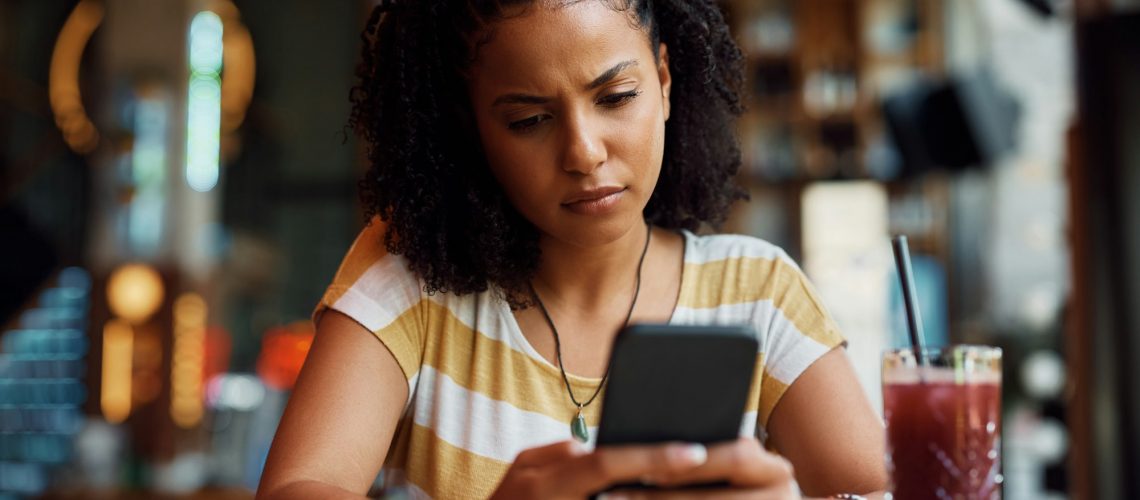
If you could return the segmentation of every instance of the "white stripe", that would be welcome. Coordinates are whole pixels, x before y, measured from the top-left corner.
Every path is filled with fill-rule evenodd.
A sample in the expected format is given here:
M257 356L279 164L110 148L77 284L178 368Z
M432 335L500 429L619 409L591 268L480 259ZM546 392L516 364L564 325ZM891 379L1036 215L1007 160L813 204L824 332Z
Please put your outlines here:
M758 413L757 411L748 411L744 413L739 434L741 436L756 436Z
M407 267L403 257L389 255L375 262L331 307L351 316L371 331L377 331L389 325L425 297L421 293L423 283ZM527 353L529 345L520 344L521 339L511 334L513 321L507 304L496 296L492 289L486 291L460 296L450 293L437 293L426 296L429 300L447 309L453 317L466 327L478 332L489 338L503 343L518 352Z
M767 324L757 325L758 330L765 332L762 336L766 337L764 364L768 374L786 385L790 385L816 360L828 352L830 348L799 331L795 326L779 309L773 306L767 315L768 319ZM764 318L758 314L758 318Z
M331 307L351 317L373 332L377 331L389 325L402 314L419 302L421 295L421 283L414 273L407 269L404 259L398 256L387 255L371 265L345 292Z
M569 423L556 420L546 415L520 409L508 403L492 399L458 385L453 379L425 364L421 371L420 397L426 397L425 404L417 404L414 410L414 422L433 431L438 438L454 446L479 455L511 464L519 453L527 449L570 439ZM748 411L743 414L739 431L739 436L757 436L757 411ZM586 449L594 449L598 427L589 427L590 441L584 444Z
M671 323L678 325L747 325L755 327L753 320L754 311L763 306L757 302L745 302L706 308L696 308L677 306Z
M482 456L508 463L512 462L519 453L526 449L571 439L569 422L558 421L546 415L521 409L506 402L492 399L480 393L466 389L444 374L425 364L421 369L417 400L413 410L415 423L430 429L442 440L452 445ZM591 441L585 446L592 449L597 427L590 427Z
M773 260L779 259L798 268L793 260L779 247L761 239L749 236L728 234L697 236L685 230L686 242L685 263L698 264L736 258L760 258Z
M770 299L759 301L726 305L709 308L678 308L672 324L715 325L731 325L748 324L757 330L759 345L759 352L765 354L765 367L769 375L786 384L790 384L813 362L827 352L829 348L801 332L796 327Z

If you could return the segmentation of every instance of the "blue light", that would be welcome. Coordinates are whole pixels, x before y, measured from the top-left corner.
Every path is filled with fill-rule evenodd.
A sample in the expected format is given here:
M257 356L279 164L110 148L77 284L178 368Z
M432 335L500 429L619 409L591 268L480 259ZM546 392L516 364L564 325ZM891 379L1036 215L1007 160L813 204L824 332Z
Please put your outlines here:
M192 21L190 29L190 50L189 55L191 71L197 73L219 73L222 65L223 45L222 39L223 27L220 17L209 11L203 11L196 15Z
M193 189L202 193L216 187L219 177L220 134L221 126L221 77L223 49L222 37L223 31L221 19L213 12L203 11L195 16L190 26L189 57L191 73L188 89L188 109L186 173L187 184Z
M138 255L155 255L159 250L163 235L163 222L165 211L166 165L166 145L168 114L168 104L164 93L153 92L138 99L134 108L134 118L135 139L132 154L132 169L136 192L128 213L128 239Z

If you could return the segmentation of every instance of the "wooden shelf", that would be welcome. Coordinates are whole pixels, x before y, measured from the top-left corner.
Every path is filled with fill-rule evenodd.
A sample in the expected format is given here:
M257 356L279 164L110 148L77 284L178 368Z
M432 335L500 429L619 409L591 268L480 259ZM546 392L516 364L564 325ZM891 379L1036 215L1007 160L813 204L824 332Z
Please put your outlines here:
M763 19L763 24L779 24L782 17L794 34L788 50L779 51L763 50L746 53L746 113L741 122L742 146L748 159L760 157L746 149L769 143L773 135L789 133L799 171L794 175L805 179L834 178L841 169L845 177L866 178L864 161L867 145L875 142L884 129L877 102L879 92L870 76L879 71L903 67L934 75L941 71L941 0L918 0L914 3L897 0L762 0L723 0L721 3L746 51L750 44L747 36L756 36L758 19ZM897 52L879 52L868 46L869 22L894 22L908 30L915 24L915 31L901 36L908 44ZM835 127L852 126L854 131L853 145L855 170L864 174L855 176L850 170L850 150L821 151L834 141ZM854 105L848 109L843 103L851 100L854 91ZM772 94L756 94L765 88L772 89ZM898 16L884 21L884 12ZM765 77L772 78L768 83L757 79ZM837 165L819 164L830 160ZM760 138L751 134L768 134Z

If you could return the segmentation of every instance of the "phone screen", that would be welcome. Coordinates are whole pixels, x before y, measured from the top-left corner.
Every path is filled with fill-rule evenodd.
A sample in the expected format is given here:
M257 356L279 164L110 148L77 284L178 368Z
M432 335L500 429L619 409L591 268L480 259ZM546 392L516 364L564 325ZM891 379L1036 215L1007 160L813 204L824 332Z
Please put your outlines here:
M626 329L616 338L611 357L609 379L604 398L597 442L599 446L611 444L653 443L676 441L703 443L707 444L736 439L739 435L757 360L758 346L754 330L745 326L699 326L635 325Z

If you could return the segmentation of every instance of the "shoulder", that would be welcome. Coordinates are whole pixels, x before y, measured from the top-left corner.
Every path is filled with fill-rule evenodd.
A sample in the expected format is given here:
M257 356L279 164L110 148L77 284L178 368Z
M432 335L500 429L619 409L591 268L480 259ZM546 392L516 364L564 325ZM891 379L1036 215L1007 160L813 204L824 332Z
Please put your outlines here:
M822 307L807 278L797 264L782 248L767 241L751 236L728 234L703 235L699 236L686 232L685 268L687 300L698 307L751 307L754 313L779 311L791 315L795 311L807 309L822 315Z
M687 248L685 263L689 279L686 290L686 300L693 308L707 310L701 318L708 317L718 322L732 322L746 318L756 328L769 372L775 373L787 385L813 361L831 349L844 343L842 335L811 284L800 268L782 248L756 237L725 234L698 236L686 232Z
M370 330L374 331L392 320L394 315L398 315L418 304L422 296L423 284L419 277L408 267L407 262L403 257L387 253L384 240L387 226L378 219L373 219L358 235L344 257L332 281L314 312L314 320L326 309L335 309L344 312Z
M696 235L688 231L681 231L685 238L685 264L698 264L722 261L741 260L758 260L777 261L795 266L794 262L783 249L765 240L751 236L734 234L724 234Z

